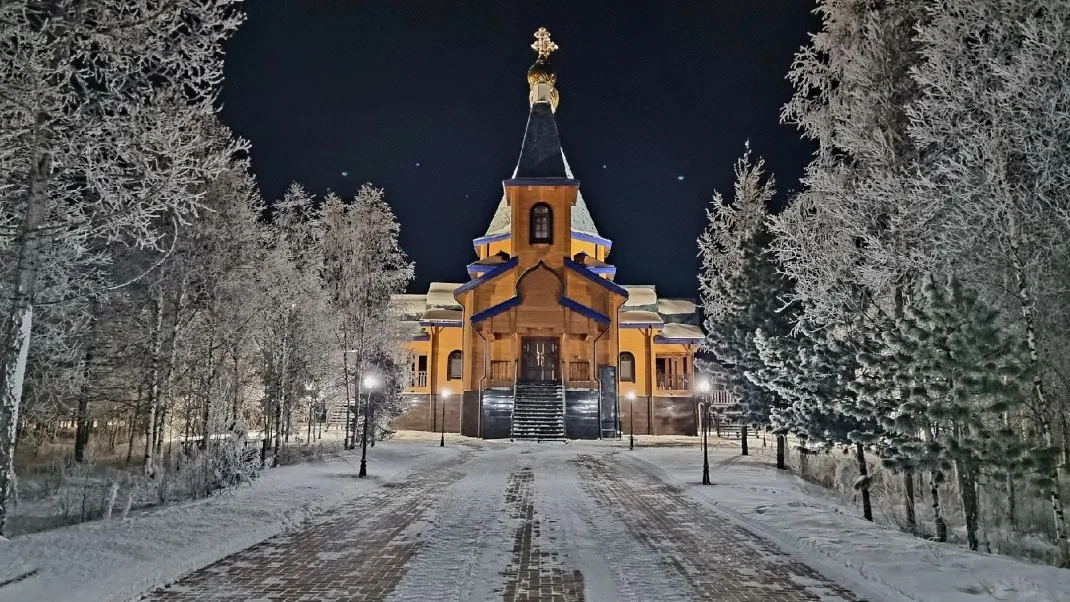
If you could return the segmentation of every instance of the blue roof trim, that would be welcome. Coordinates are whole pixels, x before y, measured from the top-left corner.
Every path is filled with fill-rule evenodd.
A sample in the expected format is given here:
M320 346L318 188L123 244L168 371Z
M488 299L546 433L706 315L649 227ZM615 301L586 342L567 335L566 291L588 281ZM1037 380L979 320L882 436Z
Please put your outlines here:
M508 239L511 237L511 231L502 233L480 237L473 239L473 245L477 247L481 245L500 241Z
M662 327L666 324L663 322L630 322L628 323L620 323L618 328L627 328L638 329L652 327Z
M429 341L430 339L429 335L425 333L420 333L422 334L418 334L411 336L410 340L415 342L418 341Z
M705 337L674 338L665 337L660 335L656 335L654 341L655 343L668 344L692 344L704 340Z
M627 299L629 295L628 291L622 287L606 279L599 276L580 264L566 257L563 262L565 266L591 281L602 286L607 289L622 296Z
M571 234L573 238L603 246L612 247L612 241L608 239L598 236L573 230Z
M518 296L514 296L496 305L475 314L470 318L473 325L481 321L491 318L508 310L520 304L521 300Z
M575 230L571 230L571 238L592 243L610 248L613 246L613 242L609 239ZM473 246L476 247L483 245L506 240L511 238L511 232L504 232L499 234L489 235L473 239Z
M418 323L421 327L430 326L453 326L458 327L462 326L463 322L462 320L443 319L437 320L422 320Z
M469 276L486 273L500 266L502 264L493 264L491 265L475 263L476 262L469 264L466 268Z
M567 297L563 295L559 300L562 306L577 312L586 317L594 320L604 325L610 324L611 320L608 316Z
M567 178L515 178L511 179L503 180L503 186L507 187L522 186L570 186L579 187L580 183L579 180Z
M601 275L605 274L615 276L618 267L609 265L610 266L584 266L593 273Z
M455 289L454 294L454 298L510 270L518 264L518 257L513 258L498 266L483 275L468 282Z

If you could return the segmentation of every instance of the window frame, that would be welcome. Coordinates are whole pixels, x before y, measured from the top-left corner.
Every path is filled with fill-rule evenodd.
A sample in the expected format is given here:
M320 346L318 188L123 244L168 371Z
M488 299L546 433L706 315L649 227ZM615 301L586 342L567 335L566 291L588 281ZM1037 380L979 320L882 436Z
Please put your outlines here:
M623 351L619 353L618 362L618 374L620 382L625 382L636 383L636 362L634 354L629 351ZM631 372L630 377L625 377L622 367L626 358L631 363Z
M550 205L544 202L539 202L532 206L529 212L529 240L530 244L552 244L554 236L553 228L554 224L554 219L553 210ZM539 222L545 220L546 231L545 236L539 234L538 231ZM541 210L545 210L545 214L535 215Z
M447 357L447 380L463 380L463 350L452 350ZM457 373L455 374L453 370L455 358L459 364Z

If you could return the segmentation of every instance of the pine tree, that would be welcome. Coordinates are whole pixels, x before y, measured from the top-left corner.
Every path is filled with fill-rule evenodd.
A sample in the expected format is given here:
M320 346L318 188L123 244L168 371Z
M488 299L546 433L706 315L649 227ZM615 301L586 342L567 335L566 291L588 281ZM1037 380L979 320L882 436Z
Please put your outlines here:
M802 440L828 449L836 445L851 445L854 449L859 475L855 483L861 494L864 518L872 520L869 487L870 476L865 458L865 447L873 441L869 434L877 429L876 418L855 411L857 404L856 393L852 386L858 369L852 343L853 333L847 326L816 328L803 320L790 335L771 337L760 330L755 342L765 367L749 375L755 383L775 391L788 403L775 411L772 420L782 428L795 434Z
M702 267L699 279L707 336L704 345L713 355L716 362L705 367L736 398L743 427L743 455L747 454L747 426L769 424L775 409L785 406L783 398L774 391L755 384L746 374L761 370L763 366L755 341L759 327L774 335L786 334L791 329L792 311L784 308L782 300L789 290L789 282L778 273L774 260L767 252L771 237L766 225L768 206L774 194L773 178L764 179L764 160L752 160L749 145L735 168L734 200L730 203L717 193L713 200L713 208L707 211L709 223L699 242ZM777 434L778 457L783 458L784 437L782 432Z
M996 473L1019 469L1024 450L1020 440L1005 425L1003 417L1027 400L1031 379L1027 350L1018 332L999 321L997 313L985 307L974 292L965 290L954 277L942 284L931 277L924 279L918 298L908 308L887 342L895 355L890 359L898 365L902 396L894 413L886 415L889 446L884 461L893 468L922 467L932 471L934 488L953 470L958 480L969 547L976 550L979 513L977 491L981 472ZM938 524L938 537L945 538L943 525ZM934 509L938 510L938 495L934 497Z

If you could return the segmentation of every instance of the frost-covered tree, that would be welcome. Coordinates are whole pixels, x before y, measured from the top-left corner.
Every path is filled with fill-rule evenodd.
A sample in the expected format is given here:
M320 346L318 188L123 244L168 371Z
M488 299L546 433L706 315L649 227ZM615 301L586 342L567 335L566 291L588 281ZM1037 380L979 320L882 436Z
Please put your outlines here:
M337 311L340 323L337 337L346 389L354 391L354 399L359 399L362 391L362 372L373 369L370 362L373 353L401 347L394 320L390 313L391 294L402 293L413 277L413 267L401 249L398 240L400 227L381 190L365 184L350 204L333 194L328 196L319 211L322 229L323 278L331 307ZM351 447L356 444L357 436L354 419L352 431L347 438Z
M0 4L0 111L4 123L0 130L0 205L5 207L0 230L5 259L2 277L3 319L0 323L0 528L4 523L13 467L12 457L42 263L53 247L99 249L98 241L121 241L140 248L160 248L168 242L173 226L192 213L200 199L193 187L223 170L234 148L208 149L199 125L213 114L214 97L222 78L222 44L243 20L236 0L103 0L92 2L62 0L53 2L12 1ZM74 261L90 259L76 254Z
M763 159L753 160L749 145L735 167L734 197L731 203L719 194L715 195L712 208L707 211L709 223L698 242L702 264L699 279L707 336L703 346L712 353L715 360L703 368L724 384L737 401L743 424L743 453L747 455L746 426L769 424L775 409L784 406L784 399L775 391L756 384L746 375L764 368L755 340L759 328L777 337L790 331L793 315L783 304L790 287L787 280L779 274L774 259L767 251L771 236L767 228L768 206L774 194L773 178L765 179ZM777 433L778 457L783 458L784 436Z
M793 433L807 443L827 449L835 445L849 445L853 447L859 475L854 484L861 495L864 518L873 521L869 489L869 475L864 448L873 441L872 433L878 429L876 416L868 416L857 411L857 400L853 385L858 367L855 358L852 328L857 328L858 324L843 324L816 329L804 321L790 334L772 337L760 329L754 341L764 367L748 374L753 382L778 393L787 403L773 411L772 421L783 429ZM784 461L778 456L778 465Z
M1062 287L1066 255L1070 147L1065 141L1070 122L1070 37L1066 25L1070 16L1070 2L1037 0L939 0L933 3L931 21L919 29L917 37L925 58L913 72L922 95L911 107L911 135L931 158L919 173L905 182L905 191L940 219L934 223L934 247L964 269L963 277L986 288L994 301L1019 317L1029 350L1033 376L1032 421L1038 428L1042 445L1058 451L1057 428L1065 421L1066 407L1051 396L1052 387L1062 386L1050 368L1066 347L1070 332L1067 328L1066 293ZM1049 489L1061 562L1070 562L1066 520L1059 488L1058 463L1052 463Z
M991 477L1022 470L1030 458L1020 438L1006 426L1005 416L1019 409L1028 396L1031 380L1027 348L1016 330L1001 321L998 313L985 306L974 291L965 290L954 277L943 283L929 277L924 280L915 301L908 305L894 332L887 336L888 347L893 353L884 360L901 385L899 402L894 411L881 417L886 423L885 464L897 469L921 467L933 472L933 501L939 539L946 537L940 511L937 487L952 470L957 477L969 547L976 550L979 514L978 489L982 476Z
M914 38L915 28L925 21L927 0L882 1L864 0L819 0L817 10L823 26L797 54L788 77L796 87L794 97L783 107L782 120L798 125L805 136L818 142L818 150L803 179L805 187L786 210L771 220L776 239L773 247L785 271L795 283L794 296L804 302L804 310L815 323L871 311L874 303L891 309L897 288L907 284L918 263L925 264L926 257L917 255L917 239L926 235L926 216L915 211L912 205L899 202L898 177L917 163L919 153L909 134L906 104L918 96L918 87L909 70L920 61L919 44Z

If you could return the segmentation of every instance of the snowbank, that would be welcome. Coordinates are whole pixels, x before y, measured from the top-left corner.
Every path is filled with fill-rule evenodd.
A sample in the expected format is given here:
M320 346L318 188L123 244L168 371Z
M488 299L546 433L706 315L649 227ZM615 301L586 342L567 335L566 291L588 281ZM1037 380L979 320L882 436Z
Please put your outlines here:
M125 521L93 522L17 537L0 543L0 585L0 600L7 602L60 602L68 600L122 601L293 528L310 517L329 510L425 462L455 454L456 450L421 444L384 442L369 451L369 479L357 479L359 452L323 462L287 466L264 472L254 484L194 502L178 504L132 515Z
M736 449L711 448L711 487L700 486L702 458L698 449L640 448L634 454L623 454L640 467L670 479L695 498L724 512L745 526L774 541L820 569L830 566L829 577L844 579L848 585L861 585L876 597L905 600L953 602L977 602L989 600L1031 602L1055 602L1070 599L1070 571L1048 566L1029 564L1010 558L973 552L957 546L931 542L860 519L860 508L849 508L822 494L820 489L773 467L771 450L758 450L755 456L741 457Z

